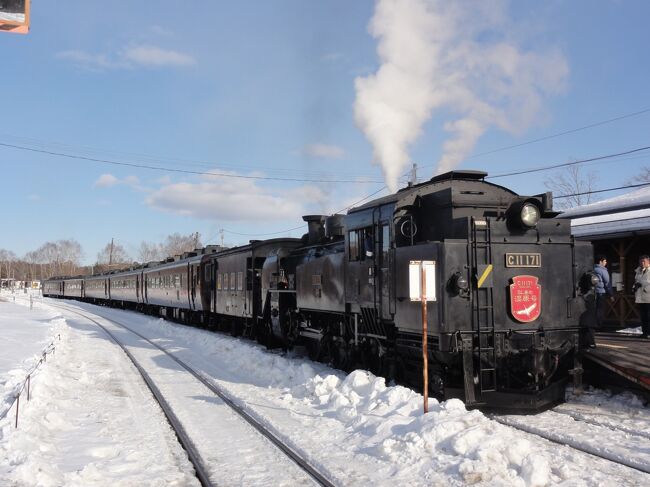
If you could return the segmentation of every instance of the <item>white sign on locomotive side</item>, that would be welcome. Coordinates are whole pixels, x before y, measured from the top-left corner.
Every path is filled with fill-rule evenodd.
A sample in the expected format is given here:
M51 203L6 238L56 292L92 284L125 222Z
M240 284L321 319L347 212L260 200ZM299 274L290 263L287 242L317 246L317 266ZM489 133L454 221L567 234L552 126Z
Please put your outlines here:
M435 261L409 261L409 293L411 301L422 301L422 291L421 287L422 279L422 274L424 271L425 287L425 301L436 301L436 265Z

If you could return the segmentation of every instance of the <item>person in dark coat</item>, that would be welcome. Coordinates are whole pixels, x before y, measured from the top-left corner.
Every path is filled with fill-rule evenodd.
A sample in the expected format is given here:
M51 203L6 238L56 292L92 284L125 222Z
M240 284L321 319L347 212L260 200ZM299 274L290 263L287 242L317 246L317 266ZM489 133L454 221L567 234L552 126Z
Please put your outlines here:
M604 255L598 255L596 259L596 263L594 267L594 272L598 278L598 282L595 287L596 299L596 319L597 327L600 328L603 323L605 314L606 300L613 298L613 293L611 281L609 273L606 267L607 265L607 257ZM588 340L589 346L593 348L595 346L594 333L593 329L591 327L588 332Z
M639 262L639 266L635 271L635 281L634 285L635 297L635 302L639 307L641 317L642 329L642 338L650 338L650 257L647 255L641 255Z

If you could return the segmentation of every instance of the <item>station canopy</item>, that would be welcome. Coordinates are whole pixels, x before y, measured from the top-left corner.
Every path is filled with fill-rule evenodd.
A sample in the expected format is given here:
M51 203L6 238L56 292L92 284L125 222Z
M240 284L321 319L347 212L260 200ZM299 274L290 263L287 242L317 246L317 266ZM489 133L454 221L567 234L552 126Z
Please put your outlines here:
M571 218L572 234L577 237L594 240L645 234L650 234L650 185L626 194L593 203L572 208L562 213L558 218L564 219Z

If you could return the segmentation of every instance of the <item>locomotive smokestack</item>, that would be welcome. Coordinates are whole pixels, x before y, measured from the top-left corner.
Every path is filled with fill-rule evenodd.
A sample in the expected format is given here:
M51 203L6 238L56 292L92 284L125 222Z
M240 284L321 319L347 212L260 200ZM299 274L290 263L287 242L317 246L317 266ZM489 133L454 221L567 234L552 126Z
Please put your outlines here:
M325 229L324 224L327 216L319 215L307 215L303 216L303 220L308 223L308 244L311 245L315 244L321 241L325 236Z

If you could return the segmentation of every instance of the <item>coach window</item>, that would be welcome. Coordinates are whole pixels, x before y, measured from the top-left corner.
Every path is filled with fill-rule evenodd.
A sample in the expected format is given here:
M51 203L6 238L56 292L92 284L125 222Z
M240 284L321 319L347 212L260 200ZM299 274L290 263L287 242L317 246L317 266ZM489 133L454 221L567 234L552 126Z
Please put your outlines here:
M221 290L222 288L222 275L223 274L219 273L217 275L217 290Z
M244 290L243 289L243 272L238 272L237 275L237 289L240 291Z
M359 250L358 243L357 232L358 231L354 230L349 232L349 261L359 261Z
M391 243L390 238L390 229L389 225L385 224L381 226L381 264L384 266L388 265L389 259L389 252Z
M233 272L231 273L230 274L230 289L232 290L236 290L236 274L237 273Z
M361 254L361 260L369 259L373 257L374 251L374 241L373 236L372 229L373 228L370 227L360 230L359 241L363 243L363 251Z

